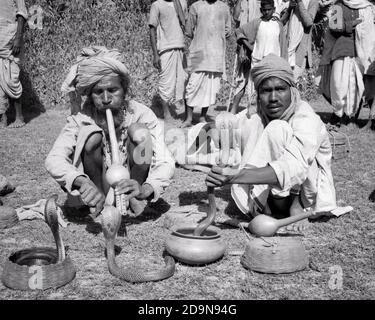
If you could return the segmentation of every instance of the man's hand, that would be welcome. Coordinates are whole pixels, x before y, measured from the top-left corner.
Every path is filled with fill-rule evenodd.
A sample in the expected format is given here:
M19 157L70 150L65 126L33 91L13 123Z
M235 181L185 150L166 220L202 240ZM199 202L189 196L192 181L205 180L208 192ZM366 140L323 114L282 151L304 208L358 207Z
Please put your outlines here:
M153 61L153 65L160 73L161 69L161 62L160 57L157 53L156 55L155 53Z
M125 200L129 200L134 197L138 197L141 193L141 187L139 183L136 180L132 179L122 179L118 184L115 189L115 195L118 196L118 195L125 194Z
M239 59L239 63L242 64L250 64L250 60L246 53L246 51L242 45L239 50L238 59Z
M224 168L213 166L208 174L206 178L206 185L209 187L220 187L228 183L234 176L232 175L226 175L222 172Z
M23 37L18 35L17 34L13 43L12 52L13 55L16 56L20 53L23 41Z
M91 208L93 208L93 210L90 209L91 212L97 215L103 208L105 200L105 196L104 195L96 186L91 180L85 177L79 176L81 177L76 178L74 184L77 186L81 196L81 198L84 204L85 204Z
M354 20L352 26L353 24L353 29L359 24L362 22L362 19L359 18Z

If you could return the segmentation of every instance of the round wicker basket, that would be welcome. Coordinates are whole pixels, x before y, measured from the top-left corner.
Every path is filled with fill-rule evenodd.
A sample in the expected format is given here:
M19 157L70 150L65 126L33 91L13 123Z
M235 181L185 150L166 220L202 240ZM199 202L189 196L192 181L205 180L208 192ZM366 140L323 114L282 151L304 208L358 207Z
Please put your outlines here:
M290 273L302 270L306 268L308 264L308 255L300 239L288 237L263 237L261 238L255 238L247 244L244 254L241 258L241 262L244 267L251 270L263 273L271 273L275 274L286 273Z
M15 209L11 207L7 206L0 206L0 229L4 229L13 227L15 225L19 222L18 216Z
M70 258L68 257L62 261L56 263L57 259L57 250L53 248L40 247L36 248L35 247L13 252L3 266L2 283L9 288L19 290L43 290L51 288L57 288L62 286L74 279L76 272L75 268Z

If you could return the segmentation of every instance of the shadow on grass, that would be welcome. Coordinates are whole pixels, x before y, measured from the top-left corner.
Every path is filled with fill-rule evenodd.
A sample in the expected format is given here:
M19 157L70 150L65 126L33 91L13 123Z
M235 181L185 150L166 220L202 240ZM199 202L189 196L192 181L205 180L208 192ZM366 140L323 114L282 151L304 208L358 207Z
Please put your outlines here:
M164 119L163 113L163 109L161 99L159 95L158 94L154 94L154 95L151 102L150 108L155 114L159 119ZM185 116L184 112L179 114L178 115L177 108L175 105L171 105L169 109L171 114L172 118L176 120L179 120L183 121Z
M161 215L168 211L170 209L170 205L163 199L160 199L154 203L149 203L146 207L142 214L136 217L132 217L126 216L122 217L122 221L118 233L119 236L126 236L126 226L133 224L139 224L143 222L151 220L155 220L161 217ZM66 206L62 205L61 209L66 220L69 222L80 225L86 225L86 231L95 235L97 235L102 232L102 227L100 223L93 221L91 217L89 216L90 212L88 207L84 207L78 208Z
M214 109L216 111L222 112L223 111L227 111L227 106L223 105L216 105ZM246 109L246 107L242 105L243 106L239 105L237 111L237 113L239 113L244 110Z
M332 113L330 112L316 112L320 117L325 124L329 124L330 119L332 115ZM362 128L368 123L368 119L367 118L363 118L361 119L357 119L356 122L356 126L360 128Z
M124 217L123 222L120 228L120 232L122 227L126 227L126 225L135 224L139 224L143 222L151 220L155 220L159 218L170 209L171 206L164 199L160 198L159 200L154 203L149 203L145 209L142 214L136 217Z
M206 191L184 191L179 194L179 202L180 206L192 205L193 204L197 205L199 210L201 205L207 205L207 202L208 196ZM220 198L228 202L231 198L230 193L230 186L224 186L224 187L219 189L219 188L215 189L215 196L216 198Z

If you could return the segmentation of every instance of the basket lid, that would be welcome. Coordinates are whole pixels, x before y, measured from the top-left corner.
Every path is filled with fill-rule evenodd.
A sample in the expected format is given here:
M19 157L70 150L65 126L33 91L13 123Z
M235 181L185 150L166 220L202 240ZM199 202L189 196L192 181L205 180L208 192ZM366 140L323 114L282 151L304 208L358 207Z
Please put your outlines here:
M256 238L249 242L241 259L241 262L245 268L264 273L290 273L305 269L308 264L308 255L301 240L294 237L262 237L260 238Z

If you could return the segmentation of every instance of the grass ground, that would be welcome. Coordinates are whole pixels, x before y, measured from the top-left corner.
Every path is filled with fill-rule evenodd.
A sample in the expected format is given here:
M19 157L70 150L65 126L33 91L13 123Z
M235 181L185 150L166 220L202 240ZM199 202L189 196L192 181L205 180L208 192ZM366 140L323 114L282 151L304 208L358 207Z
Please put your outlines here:
M339 205L353 205L353 212L340 217L313 223L301 238L308 252L311 263L307 270L287 275L274 275L257 273L243 269L237 251L243 251L248 240L243 231L218 224L222 229L222 237L228 247L227 253L221 260L207 266L193 267L177 263L175 275L167 280L154 283L130 284L114 278L108 271L104 254L104 239L102 233L94 234L88 231L86 221L72 222L61 233L77 271L75 279L64 287L54 290L27 292L9 290L0 283L0 299L222 299L375 299L374 255L375 231L374 204L368 201L368 196L375 187L375 132L364 132L353 126L341 129L350 137L351 151L348 158L332 162ZM4 204L16 207L32 203L56 193L63 199L64 194L44 168L44 159L64 124L68 109L53 109L30 119L25 127L15 130L7 129L1 132L0 151L0 172L5 175L17 186L16 191L2 198ZM162 253L166 237L170 234L169 227L175 222L196 221L205 216L206 192L203 174L177 168L174 178L157 207L158 213L148 214L141 218L126 221L128 237L118 237L116 243L122 250L116 260L121 265L137 260L143 265L162 264ZM45 223L36 220L21 222L13 228L0 231L0 272L5 261L13 251L34 246L53 246L53 239ZM228 207L229 189L215 191L220 218L226 209L228 214L233 214ZM326 103L319 99L311 103L324 119L330 110ZM334 281L337 270L342 271L342 286ZM179 207L190 206L192 212L178 213ZM168 126L174 125L180 120L176 120ZM218 111L212 110L211 115L215 115ZM368 112L366 108L361 117Z

